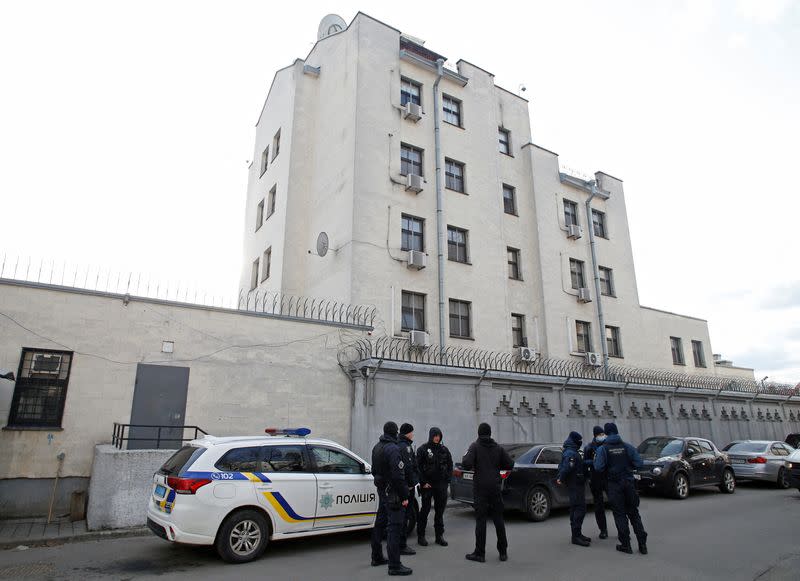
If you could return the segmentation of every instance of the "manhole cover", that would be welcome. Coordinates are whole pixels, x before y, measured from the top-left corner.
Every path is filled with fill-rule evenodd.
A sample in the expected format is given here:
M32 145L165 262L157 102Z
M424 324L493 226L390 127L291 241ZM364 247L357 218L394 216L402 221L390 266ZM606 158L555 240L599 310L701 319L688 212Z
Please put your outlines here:
M55 567L53 563L32 563L30 564L18 565L0 568L0 578L22 578L32 576L52 574L55 573Z

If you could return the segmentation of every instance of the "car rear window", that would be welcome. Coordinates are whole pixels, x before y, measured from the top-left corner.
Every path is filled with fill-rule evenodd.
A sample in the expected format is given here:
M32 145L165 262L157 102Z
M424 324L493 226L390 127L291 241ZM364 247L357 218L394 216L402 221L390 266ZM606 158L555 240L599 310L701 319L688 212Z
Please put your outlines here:
M159 471L163 474L172 475L177 475L189 468L200 455L205 452L206 448L193 446L184 446L166 461Z
M512 460L516 462L519 458L532 449L532 444L502 444L502 446L508 453Z
M735 443L726 447L725 451L735 453L762 453L766 451L767 445L766 443L749 442L738 442L740 443Z

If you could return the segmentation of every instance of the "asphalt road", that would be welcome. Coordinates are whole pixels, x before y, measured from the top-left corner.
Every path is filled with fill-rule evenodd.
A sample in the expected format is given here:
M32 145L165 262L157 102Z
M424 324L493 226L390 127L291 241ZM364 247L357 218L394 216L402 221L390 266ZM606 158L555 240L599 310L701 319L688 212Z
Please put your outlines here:
M694 492L685 502L649 496L642 499L642 516L649 535L649 555L625 555L615 551L615 534L605 541L598 540L593 515L588 514L583 533L595 538L590 549L570 545L568 516L565 511L556 511L546 523L531 523L515 513L508 513L509 561L501 564L494 549L495 538L490 524L486 564L467 562L463 556L474 547L473 518L471 508L449 508L445 515L449 547L420 547L417 556L405 557L403 562L414 569L413 579L484 579L494 576L507 579L588 580L661 579L800 580L800 493L795 489L780 491L762 485L742 484L732 497L712 489ZM220 561L212 549L175 546L153 536L67 544L59 546L0 552L0 579L207 579L272 578L284 580L343 579L386 579L386 569L369 566L368 533L358 532L272 543L259 561L245 565L228 565Z

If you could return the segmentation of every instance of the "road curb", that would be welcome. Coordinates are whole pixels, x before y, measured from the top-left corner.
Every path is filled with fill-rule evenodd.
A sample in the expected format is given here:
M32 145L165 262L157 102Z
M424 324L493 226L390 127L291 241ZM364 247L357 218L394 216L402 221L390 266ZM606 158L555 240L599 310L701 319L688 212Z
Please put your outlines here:
M132 528L98 531L94 531L72 536L26 539L4 540L0 541L0 550L7 550L16 548L20 546L31 547L56 546L61 544L101 540L107 540L130 537L139 537L151 534L147 527L132 527Z

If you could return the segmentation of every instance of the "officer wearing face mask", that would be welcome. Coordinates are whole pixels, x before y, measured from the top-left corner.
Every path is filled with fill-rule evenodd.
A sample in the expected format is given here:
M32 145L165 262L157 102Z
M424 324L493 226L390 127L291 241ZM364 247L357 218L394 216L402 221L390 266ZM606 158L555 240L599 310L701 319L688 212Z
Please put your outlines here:
M595 517L598 526L600 530L599 538L604 539L608 538L607 522L605 508L604 492L607 488L605 475L594 470L593 462L598 449L607 438L601 426L594 426L593 431L593 438L591 442L584 447L584 460L587 476L590 482L590 489L592 494Z

